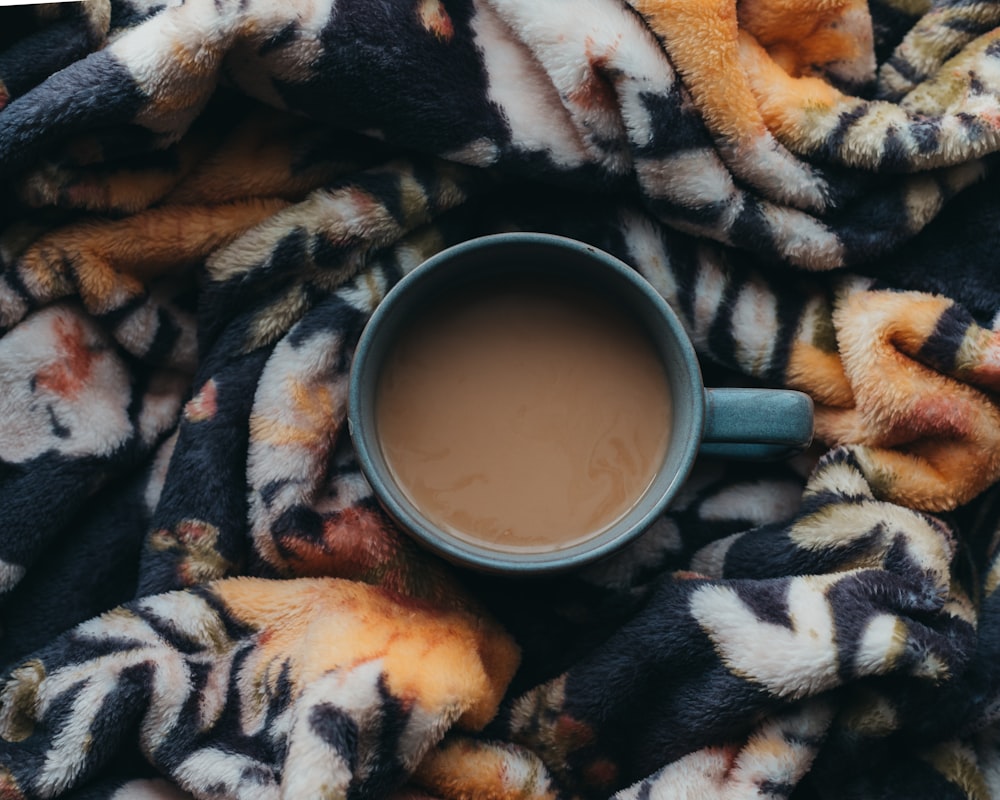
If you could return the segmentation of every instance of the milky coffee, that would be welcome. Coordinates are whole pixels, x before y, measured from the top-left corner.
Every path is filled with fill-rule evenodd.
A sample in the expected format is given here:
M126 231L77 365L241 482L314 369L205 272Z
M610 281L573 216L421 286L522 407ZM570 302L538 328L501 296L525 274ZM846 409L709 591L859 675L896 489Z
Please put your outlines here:
M376 421L379 440L392 475L408 498L435 526L462 538L500 550L539 551L558 549L587 538L612 524L634 505L652 481L665 455L670 432L671 404L667 379L658 353L637 322L598 291L543 281L532 282L521 277L449 292L425 307L400 333L382 369L376 395Z

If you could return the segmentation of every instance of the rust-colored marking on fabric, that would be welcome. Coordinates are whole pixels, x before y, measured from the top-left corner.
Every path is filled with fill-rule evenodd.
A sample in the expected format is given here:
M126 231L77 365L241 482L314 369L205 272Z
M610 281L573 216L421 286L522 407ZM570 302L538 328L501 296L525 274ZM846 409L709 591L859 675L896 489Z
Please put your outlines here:
M72 318L58 317L54 324L58 343L59 361L53 362L39 370L36 377L36 386L40 388L67 398L74 397L83 388L93 372L93 367L98 351L86 343L86 333L78 319Z

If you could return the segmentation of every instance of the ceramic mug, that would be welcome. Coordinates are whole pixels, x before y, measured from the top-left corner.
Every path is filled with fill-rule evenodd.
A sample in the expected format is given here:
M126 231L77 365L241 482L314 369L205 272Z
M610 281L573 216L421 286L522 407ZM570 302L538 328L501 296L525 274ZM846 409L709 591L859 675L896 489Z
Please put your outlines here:
M641 534L669 505L685 481L699 452L720 457L774 459L807 449L813 435L813 406L808 394L787 390L748 388L706 388L693 346L676 314L650 284L627 264L593 246L568 238L541 233L517 232L486 236L461 243L436 254L400 280L377 307L358 341L350 374L348 423L360 466L384 510L416 540L457 565L494 573L525 575L557 572L579 567L613 553ZM499 276L510 280L544 278L587 285L609 298L640 323L662 360L673 404L669 445L647 489L628 511L609 526L565 546L541 551L510 549L452 534L432 522L395 480L380 441L375 403L381 369L401 333L419 310L449 288L494 280Z

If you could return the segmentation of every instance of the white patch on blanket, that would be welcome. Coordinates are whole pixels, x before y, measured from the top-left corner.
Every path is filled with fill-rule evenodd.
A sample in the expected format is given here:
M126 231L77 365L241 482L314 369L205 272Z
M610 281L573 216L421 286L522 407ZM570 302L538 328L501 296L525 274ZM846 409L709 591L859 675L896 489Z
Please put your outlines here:
M399 737L397 755L401 763L408 772L415 771L431 746L441 740L450 724L447 720L442 719L439 715L431 713L419 705L414 705L410 710L409 718Z
M49 306L30 316L0 340L0 459L14 463L26 461L50 450L66 456L109 455L129 438L132 428L128 413L132 392L129 376L108 338L91 319L73 305Z
M35 782L41 796L55 796L73 785L88 756L95 716L105 710L108 699L117 691L123 671L140 663L152 667L151 709L143 723L143 742L160 741L175 721L190 690L190 675L177 653L165 647L153 648L141 646L159 638L145 622L128 613L117 609L76 628L76 635L80 637L95 634L99 640L127 629L138 639L135 647L59 668L47 676L39 685L33 711L36 719L45 720L55 703L72 695L69 711L61 721ZM8 683L4 693L17 690L17 684Z
M145 614L159 620L174 632L201 644L217 647L229 640L224 623L210 604L200 596L185 592L171 592L144 598L136 604L136 608Z
M499 797L520 798L537 798L541 800L558 796L553 787L547 769L535 753L529 749L506 743L492 742L491 747L495 749L502 749L504 753L503 759L498 769L502 794L498 793Z
M197 366L197 343L196 338L197 322L193 314L179 309L171 302L168 294L159 289L154 289L150 298L120 321L113 331L116 340L129 352L141 358L146 355L160 330L159 313L163 310L167 310L172 318L178 323L178 335L170 352L164 355L162 363L189 372L194 372Z
M690 601L691 613L709 637L727 668L742 678L762 684L776 697L801 698L834 686L838 681L838 654L832 610L824 592L834 580L829 576L807 576L792 579L787 600L792 627L760 620L734 590L723 585L704 586L695 590Z
M848 3L841 7L836 22L826 22L823 27L831 30L850 31L851 37L856 44L852 57L829 62L822 65L822 71L843 84L859 89L874 78L878 66L876 62L872 19L867 3Z
M13 290L5 277L0 276L0 326L7 328L11 327L21 320L28 311L27 304L20 294ZM9 263L10 259L6 258L0 251L0 259Z
M158 448L148 472L148 477L143 496L145 508L151 516L157 506L165 484L171 458L177 443L178 434L176 430Z
M385 274L382 270L368 270L356 280L349 283L337 291L337 295L354 307L370 314L386 295L389 289Z
M638 83L646 92L669 91L673 81L672 72L651 36L636 17L611 0L577 0L573 3L539 3L535 0L492 0L491 6L507 27L523 41L558 93L559 102L569 111L570 122L591 159L612 173L625 173L631 169L631 157L625 144L628 138L619 105L621 92L634 95Z
M546 152L557 167L568 168L579 166L586 160L586 153L573 124L554 87L529 50L500 18L489 4L477 1L471 24L487 73L489 99L501 109L510 127L513 144L522 150Z
M730 145L725 142L718 142L719 151L723 160L736 176L759 190L760 194L777 203L785 203L804 210L820 212L826 209L828 187L810 165L797 159L766 131L765 133L749 141L741 140L738 145Z
M90 730L107 697L116 690L120 677L118 670L90 670L84 684L80 686L72 700L70 708L47 750L44 762L34 779L36 786L45 788L39 795L52 797L70 788L87 761L89 754L87 745L91 737Z
M815 218L801 212L786 208L765 204L762 208L779 253L794 265L815 270L828 270L842 266L844 258L843 245L835 234L825 225Z
M257 800L279 800L282 794L272 771L255 758L218 748L209 747L197 750L180 764L173 775L183 787L189 788L198 796L207 796L241 798L253 798ZM307 797L309 793L297 795L285 795Z
M379 768L375 758L381 755L377 750L382 724L399 722L384 716L384 702L378 687L384 669L382 660L373 660L349 669L333 670L309 682L295 702L295 719L289 735L282 790L284 797L310 797L316 795L316 787L327 787L328 796L343 796L352 780L362 781ZM408 770L414 769L431 745L440 739L453 720L430 714L415 704L400 737L395 755ZM356 742L357 752L344 754L324 738L315 723L324 708L354 723L359 733ZM346 756L356 759L355 770L352 774Z
M653 776L615 794L613 800L639 800L644 797L655 800L731 800L730 795L723 793L725 778L732 766L731 754L723 747L708 747L689 754L671 763Z
M190 378L182 373L165 370L161 370L153 374L144 394L142 407L137 419L138 433L145 445L151 446L165 431L170 429L178 418L183 400L190 385Z
M724 487L704 501L699 507L699 516L703 519L712 521L747 520L755 526L784 521L792 516L798 508L801 498L802 488L789 481L770 480L731 484Z
M743 286L735 302L731 317L736 359L742 370L752 375L763 375L770 366L774 346L778 339L777 301L775 295L764 286L754 280Z
M325 496L318 498L313 504L314 511L324 516L332 515L351 507L372 496L372 488L360 471L340 473L329 480L327 485L331 492Z
M18 584L26 572L26 568L21 565L8 562L0 559L0 593L8 591Z
M133 648L76 664L70 664L51 674L43 685L41 714L45 713L48 702L80 681L85 681L98 672L117 674L125 668L141 663L153 666L150 697L151 706L141 725L141 740L145 746L168 738L188 699L191 686L190 670L181 653L165 642L146 620L126 610L117 609L78 625L74 632L79 639L92 638L98 643L116 639L135 640ZM211 625L197 615L215 613L202 601L192 601L192 596L181 593L170 593L149 598L145 602L150 611L158 611L160 616L169 620L180 620L185 613L193 616L184 622L190 630L201 630L202 642L206 642L206 632ZM205 655L206 662L214 667L229 663L210 648ZM214 642L224 641L226 635L222 633ZM215 626L222 626L216 617Z
M278 81L285 83L304 83L314 76L316 63L323 53L322 33L332 17L338 0L298 0L294 5L266 0L245 0L246 5L240 27L240 34L225 57L227 75L247 94L279 108L287 108L286 103L274 84ZM295 24L294 35L279 47L263 47L274 33L282 29L291 22Z
M691 753L669 764L650 777L615 795L613 800L638 800L641 796L657 800L741 800L748 798L778 797L777 793L768 792L765 786L795 786L812 764L817 747L832 719L832 707L823 700L811 699L801 705L767 719L745 739L738 751L732 747L713 745Z
M722 205L727 208L719 225L730 227L742 206L738 191L729 172L713 150L704 149L682 151L656 160L642 160L637 165L644 183L657 198L665 198L685 207L695 209L711 205Z
M609 65L615 72L615 85L618 96L619 112L626 128L629 141L633 149L647 147L652 141L657 131L644 97L651 95L666 97L672 92L678 77L657 42L651 39L649 31L641 27L638 31L626 33L633 46L617 49ZM682 91L681 113L696 113L686 92Z
M840 505L833 508L822 508L814 514L800 518L788 530L788 536L798 547L808 550L829 550L839 547L848 548L854 542L867 537L874 531L879 531L881 546L877 549L871 549L871 566L877 566L884 553L902 543L907 558L932 577L943 592L948 586L949 567L954 551L954 545L944 528L931 523L929 518L903 507L875 500L864 500Z
M396 247L394 253L396 265L403 275L408 274L437 252L444 248L445 244L435 233L433 228L416 232L403 239ZM380 276L386 284L384 273Z
M671 264L670 255L664 246L661 230L647 216L630 211L626 211L621 214L620 224L628 249L629 259L639 272L672 307L678 303L678 287L676 277Z
M259 552L274 565L283 562L270 535L272 523L285 509L300 504L312 507L313 501L325 491L326 469L330 452L347 412L348 373L337 373L338 363L343 356L343 344L337 331L320 331L293 345L289 336L279 342L267 363L259 381L250 420L251 436L247 459L247 480L251 490L249 514L254 540ZM266 487L278 487L265 502L262 493ZM356 292L371 294L361 281Z
M295 702L294 720L288 737L287 752L283 769L282 797L314 797L319 786L325 789L324 795L332 797L344 797L353 776L347 758L359 755L355 753L343 754L322 738L313 725L317 706L335 706L338 712L342 712L361 729L364 723L351 717L340 705L345 695L356 702L360 709L378 709L379 700L376 687L380 669L376 663L369 663L350 671L333 671L310 681ZM363 747L363 737L358 737L358 745Z
M823 736L833 718L833 709L826 699L812 698L799 706L778 714L764 722L750 737L739 753L735 767L727 777L733 798L751 797L768 784L779 786L796 786L811 765Z
M453 150L444 152L442 158L449 160L471 165L485 167L494 164L500 155L500 150L496 143L484 136Z
M131 311L116 327L113 331L116 339L130 352L140 356L148 351L159 329L158 308L146 301L140 306Z
M910 178L903 184L903 202L906 209L909 230L915 232L921 230L942 208L944 200L936 180L928 176L921 175Z
M869 620L861 637L855 657L854 667L857 674L869 674L878 670L880 665L891 663L905 645L906 635L905 627L899 619L889 614L879 614Z
M161 8L171 8L183 5L185 0L129 0L129 4L138 16L145 17L155 14ZM126 26L116 31L112 32L109 37L109 41L114 41L115 39L127 34L133 29L132 26Z
M713 248L702 245L698 247L700 268L698 272L694 292L694 318L691 332L696 345L706 346L710 330L719 311L728 282L728 276L722 264L718 263L719 253Z
M346 413L346 375L336 375L335 365L342 356L342 344L339 334L333 331L322 331L293 346L288 337L278 343L263 372L257 388L251 420L251 431L264 433L271 429L287 428L289 435L282 437L252 435L248 463L248 475L252 485L261 485L278 480L292 480L315 483L324 470L315 468L322 464L336 430ZM289 397L312 398L318 407L290 404ZM290 435L293 431L312 434L319 438L307 441L298 440Z
M127 66L134 80L151 100L133 121L163 136L163 144L178 140L203 109L217 85L217 71L236 34L236 25L243 12L235 2L217 3L212 0L187 0L183 4L169 8L109 44L107 50L121 63ZM176 98L180 90L184 92L184 102L172 102L167 98Z
M732 546L743 534L737 533L707 544L692 556L690 564L690 570L701 575L713 578L721 578L724 573L725 560L729 550Z

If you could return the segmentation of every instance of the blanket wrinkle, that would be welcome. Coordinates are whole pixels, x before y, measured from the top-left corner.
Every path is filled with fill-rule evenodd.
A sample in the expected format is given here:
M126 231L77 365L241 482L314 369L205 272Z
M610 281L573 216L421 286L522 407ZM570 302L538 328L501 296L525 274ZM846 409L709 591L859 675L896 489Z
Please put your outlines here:
M997 248L996 152L1000 147L1000 10L986 0L602 0L541 4L520 0L340 0L333 2L89 0L0 10L0 692L0 795L13 798L432 798L981 798L1000 796L1000 592L1000 421L997 404L1000 303L990 269ZM700 458L676 502L628 548L579 572L528 582L462 571L423 550L385 516L361 472L345 423L353 347L372 312L400 278L449 245L505 230L567 235L613 254L644 276L674 309L695 345L708 384L798 388L815 401L816 444L787 463L749 464Z
M576 758L628 765L631 775L606 778L642 778L658 757L672 761L711 743L701 738L709 727L746 730L762 707L778 697L797 699L819 694L850 681L894 671L943 684L963 671L973 649L974 619L967 591L952 583L953 542L949 531L935 519L916 514L883 529L878 507L854 459L844 450L831 452L818 466L804 494L811 499L785 531L777 524L708 545L713 552L695 556L691 564L709 573L665 575L644 608L588 656L575 663L568 672L524 694L507 710L507 724L515 740L533 747L557 774L565 774ZM713 691L712 720L681 704L680 697ZM858 491L872 499L861 505L854 500ZM817 517L829 523L816 536ZM672 620L670 631L660 630L664 619ZM843 537L851 529L856 531L854 542ZM785 552L764 554L769 546ZM826 529L844 534L827 538ZM721 666L730 678L715 672Z
M41 795L60 791L97 770L119 740L137 726L141 748L153 764L167 770L183 788L210 786L219 781L229 792L252 788L271 793L284 775L282 790L293 795L325 781L342 788L355 781L359 792L396 785L399 771L414 767L433 736L448 726L480 727L494 714L499 695L517 664L516 647L471 615L434 608L362 583L321 579L276 582L239 578L206 586L196 593L168 593L129 604L80 626L47 649L49 653L14 670L3 690L1 754L27 739L49 739L61 758L26 753L10 764L17 784ZM96 712L112 698L119 707L115 716L66 729L63 724L66 691L77 695L72 707ZM237 694L227 702L204 703L185 709L191 687L231 683ZM370 735L372 725L394 728L403 751L366 750L380 740ZM344 752L337 735L346 727L355 729L353 750ZM101 631L113 632L118 646L102 653ZM101 743L86 744L97 725L103 730ZM209 749L200 744L208 734L215 741Z

